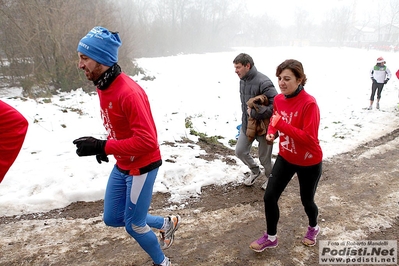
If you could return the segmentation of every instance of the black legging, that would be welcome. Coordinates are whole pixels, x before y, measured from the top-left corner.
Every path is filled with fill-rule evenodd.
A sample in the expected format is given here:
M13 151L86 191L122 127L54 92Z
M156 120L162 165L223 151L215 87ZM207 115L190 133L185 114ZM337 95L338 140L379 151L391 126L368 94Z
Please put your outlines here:
M322 171L322 162L312 166L300 166L292 164L288 162L279 155L276 160L271 174L269 178L266 190L264 196L264 203L267 228L267 233L274 236L277 232L277 225L280 214L278 205L278 201L282 193L292 178L295 173L297 173L299 184L301 201L309 220L309 225L313 227L317 225L318 208L314 201L314 197L316 190Z
M371 94L370 99L370 101L374 101L374 97L377 90L377 99L379 100L381 97L381 93L383 89L384 85L384 83L380 83L374 82L373 81Z

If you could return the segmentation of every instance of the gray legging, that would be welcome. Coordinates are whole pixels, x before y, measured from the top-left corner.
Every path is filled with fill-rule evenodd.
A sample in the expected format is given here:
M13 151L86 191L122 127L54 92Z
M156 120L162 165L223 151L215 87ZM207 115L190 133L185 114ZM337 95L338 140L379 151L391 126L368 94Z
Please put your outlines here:
M371 94L370 99L370 101L374 101L374 97L377 90L377 99L379 100L381 97L381 93L383 89L384 85L384 83L380 83L374 82L373 81Z
M235 155L246 165L247 165L252 172L257 172L259 168L257 164L254 160L250 153L251 148L254 140L250 141L246 135L241 127L240 134L238 138L235 151ZM258 154L260 163L264 167L266 176L270 174L272 170L272 165L271 161L272 151L273 145L268 145L265 138L265 134L261 136L256 136L255 140L257 140L259 144L258 149Z
M269 178L266 190L264 196L264 203L267 228L267 233L274 236L277 232L277 225L280 214L278 205L278 201L282 193L292 178L295 173L297 173L299 184L301 201L309 220L309 225L313 227L317 225L318 208L314 201L314 197L322 171L322 162L312 166L300 166L289 163L279 155L278 155L273 168L272 173Z

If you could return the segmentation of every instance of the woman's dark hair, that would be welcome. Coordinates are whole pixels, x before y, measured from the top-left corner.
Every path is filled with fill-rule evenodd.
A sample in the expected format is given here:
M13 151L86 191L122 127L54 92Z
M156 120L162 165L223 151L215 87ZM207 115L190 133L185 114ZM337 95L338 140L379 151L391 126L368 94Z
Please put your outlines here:
M290 69L293 73L297 79L302 79L301 84L303 86L306 84L307 78L304 72L304 70L301 62L298 61L293 59L287 59L278 66L276 70L276 76L278 77L281 73L282 71L286 69Z
M252 58L252 57L247 54L243 53L238 54L236 57L233 61L234 64L238 64L240 63L244 66L246 66L249 62L250 66L251 69L253 65L254 67L254 62Z

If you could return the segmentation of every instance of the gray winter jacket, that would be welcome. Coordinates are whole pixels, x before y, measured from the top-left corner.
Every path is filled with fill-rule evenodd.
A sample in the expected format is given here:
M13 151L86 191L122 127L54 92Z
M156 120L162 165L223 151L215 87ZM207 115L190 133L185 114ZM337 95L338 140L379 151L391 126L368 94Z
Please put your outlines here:
M274 97L278 94L271 80L265 75L260 72L258 72L255 66L253 66L244 77L240 81L240 95L242 110L242 129L245 133L247 129L248 120L247 107L247 101L252 98L257 96L263 94L268 98L269 104L263 108L262 112L257 112L253 109L250 116L258 120L263 120L271 117L273 112L273 107Z

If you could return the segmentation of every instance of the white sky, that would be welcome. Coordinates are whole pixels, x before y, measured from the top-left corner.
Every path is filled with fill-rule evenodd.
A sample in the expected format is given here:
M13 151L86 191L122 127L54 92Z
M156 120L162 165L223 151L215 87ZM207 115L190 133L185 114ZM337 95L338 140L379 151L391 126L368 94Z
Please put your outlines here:
M316 97L321 109L321 123L319 136L326 160L336 154L350 150L360 144L389 132L398 127L398 81L394 74L399 67L399 54L386 52L339 48L279 47L275 48L240 48L233 52L153 58L143 58L138 60L139 65L157 78L153 81L143 81L135 77L146 91L152 106L160 143L178 141L184 136L196 140L185 127L185 118L191 117L195 130L211 136L218 135L226 138L222 140L225 144L237 134L236 126L240 123L239 80L234 71L232 61L239 52L246 52L253 56L257 69L270 77L279 91L275 73L276 66L288 57L302 61L309 81L304 89ZM99 115L98 98L77 90L72 93L52 98L52 103L36 102L32 100L24 101L2 97L0 98L15 107L27 118L30 124L25 142L17 159L0 186L0 216L45 211L66 206L75 201L92 201L102 199L109 174L115 160L99 165L93 157L78 158L72 141L76 138L89 135L96 137L105 136ZM176 143L176 147L160 145L164 162L160 169L154 188L154 192L170 192L173 200L179 202L175 207L183 208L186 197L200 196L201 188L206 185L233 182L241 183L247 168L237 159L237 166L227 165L220 161L208 162L195 157L204 152L197 146ZM368 106L371 83L368 72L379 56L383 56L394 75L383 91L381 102L382 111L362 109ZM77 107L83 111L83 116L71 111L66 113L61 110ZM167 163L165 159L173 159L177 163ZM15 91L11 90L7 96L12 96ZM279 150L275 144L274 154Z
M383 7L387 9L389 5L387 0L381 0L376 3L376 1L370 0L331 0L327 1L313 0L287 0L275 1L253 0L246 0L248 10L251 14L260 15L266 13L280 22L282 26L292 25L295 18L295 12L302 10L303 11L307 13L311 17L313 22L320 23L332 9L337 8L348 7L356 11L356 20L363 20L375 15L378 10ZM385 10L383 14L387 14Z

